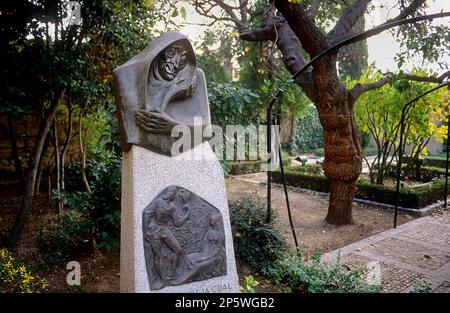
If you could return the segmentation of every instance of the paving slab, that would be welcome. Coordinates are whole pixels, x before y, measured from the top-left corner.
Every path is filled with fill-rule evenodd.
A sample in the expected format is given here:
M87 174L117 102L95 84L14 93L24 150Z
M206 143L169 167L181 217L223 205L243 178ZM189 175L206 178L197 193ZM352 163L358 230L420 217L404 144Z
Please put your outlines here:
M325 254L321 257L324 264L339 264L345 268L351 269L360 268L370 268L377 265L383 292L412 292L419 281L425 281L434 293L450 293L450 217L448 211L438 215L423 217L399 226L395 229L391 229Z

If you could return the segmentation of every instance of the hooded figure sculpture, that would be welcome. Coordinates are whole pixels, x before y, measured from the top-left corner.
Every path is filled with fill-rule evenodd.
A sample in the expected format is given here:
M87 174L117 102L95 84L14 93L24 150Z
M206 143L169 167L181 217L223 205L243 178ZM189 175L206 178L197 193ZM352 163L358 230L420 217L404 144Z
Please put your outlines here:
M192 46L186 36L176 32L168 32L155 39L140 53L113 71L117 109L119 118L122 150L128 152L133 144L138 145L158 153L171 155L172 144L180 138L171 136L172 128L177 125L186 125L193 136L195 127L201 127L202 133L205 126L210 126L210 116L205 79L203 71L197 68L195 55ZM191 136L191 147L202 142L204 138L196 140ZM194 125L194 118L202 123Z

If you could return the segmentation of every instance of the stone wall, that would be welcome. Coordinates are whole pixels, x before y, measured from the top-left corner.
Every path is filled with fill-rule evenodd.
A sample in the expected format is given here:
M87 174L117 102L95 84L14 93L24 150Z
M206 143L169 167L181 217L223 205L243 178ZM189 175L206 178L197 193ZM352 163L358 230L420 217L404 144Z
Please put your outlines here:
M31 155L37 133L38 133L39 121L36 116L25 116L16 122L17 127L16 131L18 152L24 169L26 169L30 155ZM11 146L11 141L9 133L8 121L6 116L0 116L0 172L5 173L10 172L14 172L15 170ZM74 128L71 143L65 157L65 161L66 163L79 161L81 158L78 143L77 123L74 122L73 126ZM43 159L44 169L48 167L49 163L54 165L53 142L51 142L48 147L47 152ZM65 125L59 125L58 130L58 135L64 132Z

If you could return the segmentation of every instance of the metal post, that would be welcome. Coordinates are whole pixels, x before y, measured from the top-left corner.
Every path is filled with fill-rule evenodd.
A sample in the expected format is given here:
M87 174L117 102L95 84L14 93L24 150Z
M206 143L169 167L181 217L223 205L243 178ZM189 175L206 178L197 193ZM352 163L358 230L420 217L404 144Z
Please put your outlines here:
M266 221L268 224L271 220L271 182L272 180L271 165L272 160L271 155L271 144L272 134L271 130L272 120L272 111L273 103L274 103L276 99L274 98L267 110L267 146L268 162L267 167L268 165L267 172L267 204Z
M400 184L401 168L402 164L403 146L403 142L404 128L406 105L405 105L402 111L401 119L400 124L400 140L398 157L397 162L397 172L396 189L394 217L394 228L398 227L397 226L398 208L398 204L400 188Z
M444 200L444 208L447 209L448 186L448 180L449 164L450 136L450 113L448 114L448 118L447 129L448 127L447 133L446 152L446 170L445 181ZM447 108L450 112L450 103L447 107Z

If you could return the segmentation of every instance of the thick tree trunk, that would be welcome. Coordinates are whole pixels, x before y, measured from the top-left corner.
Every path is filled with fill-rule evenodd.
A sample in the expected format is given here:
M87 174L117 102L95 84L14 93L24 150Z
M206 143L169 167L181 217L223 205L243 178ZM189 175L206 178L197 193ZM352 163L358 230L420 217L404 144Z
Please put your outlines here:
M352 212L352 201L356 191L356 182L362 168L362 155L358 132L354 121L353 110L353 102L348 96L348 92L338 84L321 95L321 98L317 106L319 110L320 118L323 126L325 157L323 168L325 176L329 179L330 193L330 199L328 213L326 219L328 223L336 225L344 225L353 223Z
M46 135L54 118L58 106L62 101L65 91L65 87L56 93L53 97L51 104L42 120L41 121L38 134L36 138L35 144L33 149L33 153L30 159L30 165L27 172L26 179L25 193L22 201L21 208L12 229L8 240L10 245L15 246L20 237L22 231L30 211L33 201L37 173L42 153Z

